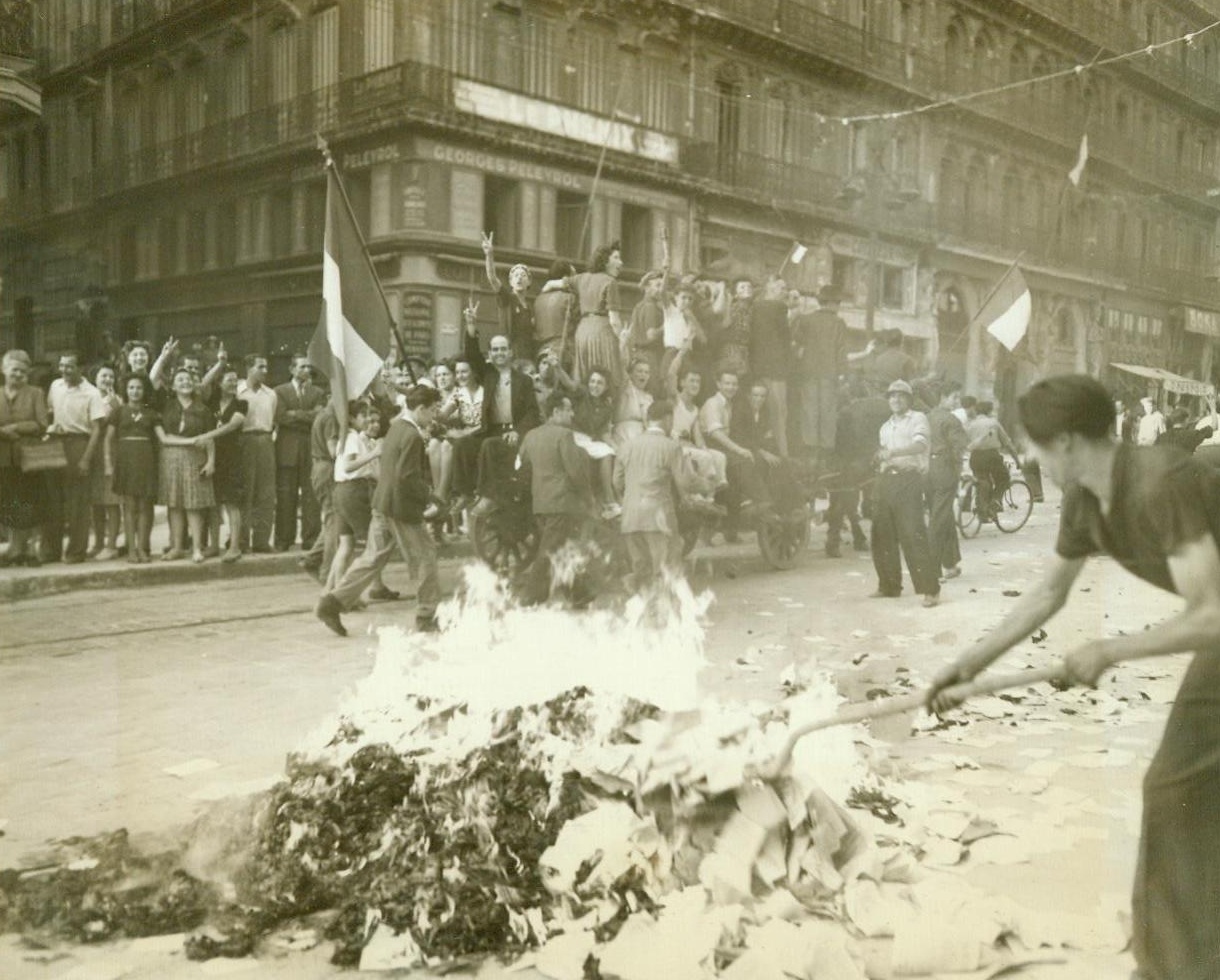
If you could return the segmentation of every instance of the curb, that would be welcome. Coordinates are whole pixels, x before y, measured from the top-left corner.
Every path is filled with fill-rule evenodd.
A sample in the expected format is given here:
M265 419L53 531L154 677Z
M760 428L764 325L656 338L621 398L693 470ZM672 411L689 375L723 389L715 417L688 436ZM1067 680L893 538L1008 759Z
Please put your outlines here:
M120 560L89 568L89 563L67 566L57 563L33 570L10 570L0 581L0 602L13 602L84 590L118 589L178 584L195 584L280 575L305 576L298 564L303 553L294 551L267 555L245 555L236 563L226 564L214 559L198 564L186 560L169 563L155 561L140 565L130 565ZM687 558L688 567L697 574L701 569L715 574L723 563L739 563L730 572L747 570L754 561L764 564L755 543L743 542L735 545L699 546ZM455 537L446 542L439 554L443 564L474 558L473 547L468 539ZM809 547L809 555L816 557L820 552ZM808 557L796 567L805 567ZM402 561L396 554L394 562Z

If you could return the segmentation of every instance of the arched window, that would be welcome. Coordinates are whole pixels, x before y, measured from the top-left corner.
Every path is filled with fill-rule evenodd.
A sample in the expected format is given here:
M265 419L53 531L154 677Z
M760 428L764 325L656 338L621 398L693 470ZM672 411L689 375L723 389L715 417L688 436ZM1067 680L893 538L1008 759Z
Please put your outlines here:
M1030 177L1026 184L1025 195L1025 210L1020 219L1022 226L1030 237L1041 232L1044 220L1045 197L1041 181L1035 177Z
M742 70L734 64L725 64L717 72L715 85L717 102L716 137L719 170L722 179L731 181L736 171L740 143L742 119L741 107L742 85Z
M956 84L965 81L969 74L969 54L967 32L964 24L960 19L955 17L949 24L946 30L946 63L951 82Z
M972 49L974 71L989 81L998 81L995 62L995 42L988 28L981 28L975 36Z
M1120 136L1125 137L1129 134L1131 116L1131 111L1129 102L1127 98L1123 96L1119 96L1115 101L1114 108L1114 119L1116 128Z
M1030 100L1044 104L1054 104L1057 100L1057 92L1059 85L1057 81L1047 81L1027 86L1025 90ZM1053 66L1046 53L1038 53L1033 60L1030 74L1031 78L1042 78L1052 73ZM1063 107L1059 107L1060 112Z
M1022 182L1018 175L1010 171L1004 175L1001 188L1001 228L1006 237L1012 241L1019 240L1021 220L1024 209Z
M952 230L960 230L963 219L961 169L956 157L950 154L942 158L939 169L937 198L939 223L945 228Z
M1070 311L1067 307L1061 307L1057 312L1054 318L1054 341L1057 347L1071 350L1075 345L1075 323Z
M971 234L986 234L989 208L987 197L987 185L985 165L981 159L974 159L967 169L963 187L963 208L966 227Z
M1029 77L1030 67L1029 55L1025 48L1018 43L1013 45L1009 55L1009 69L1008 73L1010 81L1020 81Z

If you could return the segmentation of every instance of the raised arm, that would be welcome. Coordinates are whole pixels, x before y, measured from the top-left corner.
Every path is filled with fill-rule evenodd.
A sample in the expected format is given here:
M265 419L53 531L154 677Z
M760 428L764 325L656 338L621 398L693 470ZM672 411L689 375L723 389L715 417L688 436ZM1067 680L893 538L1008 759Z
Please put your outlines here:
M501 282L498 277L495 269L494 254L494 232L485 232L482 236L482 247L485 257L485 271L487 280L492 289L498 293L501 288Z
M164 388L164 373L171 364L179 346L178 340L171 336L165 342L160 353L150 369L149 374L149 380L153 388Z
M205 397L212 387L222 375L228 364L228 357L222 342L218 348L216 361L200 380L200 393Z

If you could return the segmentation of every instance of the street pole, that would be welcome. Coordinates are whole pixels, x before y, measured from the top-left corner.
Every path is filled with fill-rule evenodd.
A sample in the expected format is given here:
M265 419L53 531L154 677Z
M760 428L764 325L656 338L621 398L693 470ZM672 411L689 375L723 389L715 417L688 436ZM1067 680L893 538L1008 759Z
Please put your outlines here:
M871 342L874 338L878 285L878 256L879 236L873 216L870 216L869 243L869 252L866 291L865 326L866 340Z
M866 209L869 237L865 319L866 342L873 342L875 334L875 317L878 298L879 274L878 262L879 244L879 199L877 181L871 173L866 181L866 191L868 198Z

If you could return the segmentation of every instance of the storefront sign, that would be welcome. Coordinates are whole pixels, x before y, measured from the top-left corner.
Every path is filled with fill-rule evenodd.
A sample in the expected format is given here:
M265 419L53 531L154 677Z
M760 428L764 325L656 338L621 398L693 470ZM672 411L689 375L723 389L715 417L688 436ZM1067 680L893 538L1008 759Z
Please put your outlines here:
M850 256L857 258L868 259L875 258L879 262L893 265L912 266L916 264L917 251L882 242L870 242L869 239L840 234L834 234L829 237L829 246L835 254Z
M400 329L408 349L406 353L431 356L432 350L433 315L433 297L431 293L422 291L404 291L401 295L401 306Z
M342 161L342 167L344 171L349 171L367 168L381 163L394 162L400 159L401 153L399 144L389 144L358 152L344 153Z
M1184 326L1186 331L1215 338L1220 338L1220 312L1201 310L1189 307L1184 307Z
M591 181L580 175L555 168L478 150L437 143L431 140L421 139L416 142L417 154L423 158L515 179L535 181L567 190L587 192L591 189Z
M415 229L423 229L428 227L427 212L427 197L425 189L419 184L412 183L404 186L401 191L401 227L408 230Z
M678 163L678 141L664 134L627 123L607 119L584 111L529 97L465 79L456 79L454 85L454 102L457 109L486 118L560 136L673 165Z

